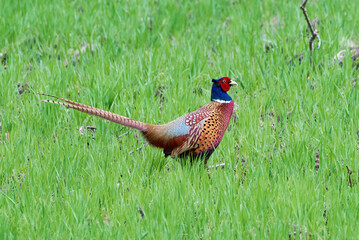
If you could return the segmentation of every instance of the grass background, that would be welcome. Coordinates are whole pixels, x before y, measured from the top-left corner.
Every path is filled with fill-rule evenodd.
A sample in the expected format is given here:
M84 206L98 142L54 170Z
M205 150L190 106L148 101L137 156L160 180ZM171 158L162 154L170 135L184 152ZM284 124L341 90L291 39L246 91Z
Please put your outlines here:
M333 63L333 58L338 52L359 40L355 26L359 26L357 12L358 0L340 2L336 1L310 0L307 7L310 18L320 20L319 29L323 47L314 50L310 66L307 25L299 8L300 1L115 1L0 1L0 52L3 56L0 66L0 239L27 238L186 238L262 238L284 239L288 236L306 238L355 239L358 235L359 204L358 185L358 99L357 71L353 70L350 55L345 56L343 67ZM225 169L205 170L201 164L182 167L175 159L165 158L160 150L148 147L130 154L145 142L135 130L122 138L116 138L129 130L118 125L61 107L40 102L35 92L53 94L150 123L168 122L207 103L210 96L211 79L227 75L241 84L229 92L236 104L235 112L222 142L210 159L209 164L226 163ZM85 131L82 137L77 130L82 126L96 126L96 134ZM25 81L33 90L18 93ZM355 172L351 176L354 186L350 188L347 167ZM302 64L290 59L303 52ZM319 171L314 171L317 152L320 160ZM273 46L266 52L266 45Z

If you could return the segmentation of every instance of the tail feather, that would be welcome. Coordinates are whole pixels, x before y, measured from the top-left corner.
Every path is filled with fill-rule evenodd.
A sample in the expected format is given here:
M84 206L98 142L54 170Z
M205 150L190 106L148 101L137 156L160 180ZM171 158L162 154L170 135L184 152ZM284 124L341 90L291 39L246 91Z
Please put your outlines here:
M122 125L128 127L132 128L137 129L143 132L146 132L147 128L147 124L130 118L125 117L106 111L102 110L75 102L66 99L60 98L57 97L44 94L40 94L47 96L56 98L56 99L64 101L65 103L57 101L49 100L40 100L42 101L59 105L65 106L65 107L74 109L88 114L103 118L112 122L114 122Z
M95 110L96 110L96 108L82 104L81 104L77 102L72 101L67 99L62 98L47 94L39 93L39 95L50 97L63 101L72 105L78 106L86 108L91 108Z

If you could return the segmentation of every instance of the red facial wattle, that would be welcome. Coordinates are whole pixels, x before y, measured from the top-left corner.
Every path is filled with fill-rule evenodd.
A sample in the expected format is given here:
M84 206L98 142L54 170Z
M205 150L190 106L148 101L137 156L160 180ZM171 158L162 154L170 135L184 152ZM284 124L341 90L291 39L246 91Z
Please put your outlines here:
M225 77L220 80L219 81L220 85L222 90L226 92L230 90L231 85L230 84L231 81L229 77Z
M220 83L222 90L226 92L230 90L230 85L226 82L224 83Z

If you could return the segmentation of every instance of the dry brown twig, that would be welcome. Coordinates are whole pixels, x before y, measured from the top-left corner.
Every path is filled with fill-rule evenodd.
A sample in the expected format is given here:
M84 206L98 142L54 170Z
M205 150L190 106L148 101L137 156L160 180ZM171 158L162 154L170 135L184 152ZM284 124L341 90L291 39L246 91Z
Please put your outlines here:
M130 129L130 130L123 134L117 137L117 139L119 139L129 134L133 129Z
M225 163L219 163L221 164L212 165L207 167L208 169L220 167L223 169L225 167Z
M132 154L136 151L143 150L141 149L149 144L146 142L141 145L141 146L136 149L129 152L129 154Z
M348 176L349 186L352 187L354 186L354 183L352 182L351 175L353 173L352 169L351 171L347 165L346 167L348 172Z
M303 0L301 5L300 7L302 10L305 17L310 30L312 34L312 36L309 41L309 47L311 52L313 49L313 43L316 37L317 39L318 37L318 44L317 48L319 49L321 45L321 40L317 30L314 28L308 16L305 6L308 0Z
M320 161L319 163L320 158L319 151L318 149L316 153L315 167L315 171L318 172L320 165L319 166Z
M84 133L85 128L87 130L93 134L96 132L96 127L92 126L81 126L78 130L80 135L82 136Z

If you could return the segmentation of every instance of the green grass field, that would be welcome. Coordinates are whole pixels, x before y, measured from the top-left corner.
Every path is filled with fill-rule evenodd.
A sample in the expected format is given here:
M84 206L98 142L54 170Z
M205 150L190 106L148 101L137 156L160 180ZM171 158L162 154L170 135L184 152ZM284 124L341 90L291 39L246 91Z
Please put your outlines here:
M307 26L299 6L300 1L169 1L27 1L0 1L0 123L0 239L130 238L135 239L264 239L310 239L358 239L359 197L358 191L359 149L358 70L353 69L350 55L345 56L343 68L333 62L333 58L340 50L349 49L350 44L359 44L358 0L340 1L309 0L307 7L310 18L320 20L318 27L323 47L314 50L310 61ZM211 79L227 76L241 84L229 92L236 104L230 125L219 147L209 160L209 165L226 162L225 169L213 168L207 171L201 163L183 167L176 159L164 158L161 150L147 146L137 150L146 142L136 130L118 139L130 129L85 114L43 102L36 92L46 93L66 98L153 124L168 122L205 104L210 100ZM96 126L96 132L85 131L80 135L80 126ZM300 65L293 57L301 52L304 56ZM319 170L315 170L315 161L319 156ZM23 92L25 83L31 87ZM347 167L353 171L349 178Z

